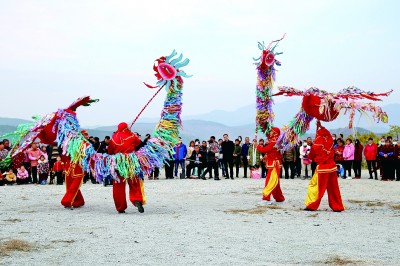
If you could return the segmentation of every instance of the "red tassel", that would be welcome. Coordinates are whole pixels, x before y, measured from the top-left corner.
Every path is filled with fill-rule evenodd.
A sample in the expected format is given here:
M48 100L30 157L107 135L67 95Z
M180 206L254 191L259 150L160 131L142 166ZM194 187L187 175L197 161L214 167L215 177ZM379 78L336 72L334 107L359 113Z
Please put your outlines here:
M146 87L147 85L147 87L152 89L157 88L159 87L157 86L153 86L148 84L144 82L143 82Z

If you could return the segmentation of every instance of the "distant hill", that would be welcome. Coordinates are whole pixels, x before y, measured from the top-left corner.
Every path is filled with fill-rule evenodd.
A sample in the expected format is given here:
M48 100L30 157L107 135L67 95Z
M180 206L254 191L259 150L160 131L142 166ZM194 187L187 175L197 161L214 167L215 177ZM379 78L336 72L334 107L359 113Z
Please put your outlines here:
M255 110L255 104L251 104L240 108L234 111L227 111L217 110L202 114L189 116L182 115L182 119L185 121L191 120L202 121L207 121L214 122L233 127L247 125L254 125L256 111ZM389 125L400 125L400 117L398 114L400 111L400 104L396 103L397 104L390 104L383 106L383 110L386 111L389 116L389 124L379 123L375 123L365 117L360 117L358 113L354 120L354 126L367 129L372 132L378 133L387 132L389 129ZM291 98L286 101L274 104L275 121L275 125L281 127L289 122L299 110L300 106L300 98ZM326 125L331 129L340 128L346 128L348 124L348 115L344 116L341 116L336 120ZM156 118L141 118L139 122L155 122L159 120ZM315 125L313 123L311 129L315 129Z
M251 104L230 112L218 110L203 114L192 116L182 116L182 122L183 130L181 135L185 142L198 138L201 140L207 140L212 134L218 139L225 133L230 134L230 139L234 139L241 135L243 137L248 136L253 138L255 126L255 106ZM400 117L398 114L400 110L400 104L395 104L384 105L383 108L389 115L389 123L385 124L381 123L377 124L357 115L354 121L354 129L347 129L348 120L348 116L343 116L336 120L326 125L332 132L337 134L341 133L347 136L356 132L361 134L366 133L373 132L377 134L383 134L387 132L389 128L389 124L400 125ZM299 110L300 104L300 99L292 98L287 101L275 104L274 108L275 116L275 125L281 127L289 122ZM148 133L152 133L159 118L140 118L133 128L133 131L137 131L143 136ZM0 118L0 135L15 130L16 126L21 123L26 123L31 121L22 119L12 118ZM83 126L81 127L88 129L90 135L97 136L101 139L108 135L111 136L117 127L115 124L111 126L87 127ZM315 123L312 124L307 136L313 136L315 133Z
M6 118L0 117L0 125L14 126L18 126L20 124L24 123L28 123L32 122L32 120L28 120L16 118Z

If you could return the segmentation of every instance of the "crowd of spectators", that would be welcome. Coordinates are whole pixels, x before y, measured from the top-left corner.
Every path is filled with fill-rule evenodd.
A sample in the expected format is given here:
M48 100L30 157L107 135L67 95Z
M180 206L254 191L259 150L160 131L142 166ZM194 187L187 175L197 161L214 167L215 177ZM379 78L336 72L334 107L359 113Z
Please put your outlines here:
M175 154L166 167L166 179L181 178L197 178L206 179L206 175L219 181L219 172L226 179L239 178L240 167L243 169L241 177L246 178L254 172L260 172L261 178L266 178L267 170L264 165L264 155L257 150L258 145L264 146L268 144L268 139L253 139L252 144L247 136L243 142L240 136L234 141L229 140L229 136L225 134L222 139L217 139L212 135L208 141L196 139L190 142L188 147L180 141L174 148ZM400 181L400 144L391 137L382 137L379 144L375 144L373 139L369 138L368 142L363 144L357 139L353 141L350 137L345 140L341 133L338 138L335 133L331 135L334 141L334 158L338 168L338 175L344 179L361 179L362 161L366 161L370 179L378 180L378 168L380 180L385 181ZM314 141L309 137L291 148L283 152L281 178L290 179L298 178L307 179L313 177L316 167L316 163L309 159L308 156ZM181 173L177 175L180 167Z
M250 143L250 137L245 137L244 142L240 136L233 141L229 139L229 135L225 134L219 140L212 136L207 141L193 140L186 146L180 138L174 148L174 152L164 166L166 179L208 179L220 180L220 176L226 179L243 178L253 177L258 174L262 178L266 178L267 170L264 165L264 155L257 150L258 145L264 146L268 144L268 139L254 139ZM333 133L334 147L334 159L338 167L338 176L347 179L361 179L362 160L366 162L370 179L386 181L400 181L400 142L394 141L392 137L382 137L377 145L371 137L364 145L356 138L353 142L351 138L344 139L342 133L338 137ZM5 184L10 185L37 184L62 185L64 181L65 168L60 149L50 145L42 145L38 143L33 143L28 149L14 157L11 167L0 169L0 186ZM298 178L307 179L312 177L317 165L307 157L314 141L309 137L282 154L282 165L281 178L290 179ZM103 141L96 137L90 137L86 130L81 131L98 153L106 153L110 137L106 136ZM5 139L0 142L0 161L6 158L11 149L9 140ZM160 174L160 169L156 168L147 178L157 180ZM84 179L84 184L90 180L93 184L98 184L91 174L87 173ZM150 137L148 133L141 142L143 146ZM102 181L105 186L111 184L111 179ZM135 133L140 137L140 133Z

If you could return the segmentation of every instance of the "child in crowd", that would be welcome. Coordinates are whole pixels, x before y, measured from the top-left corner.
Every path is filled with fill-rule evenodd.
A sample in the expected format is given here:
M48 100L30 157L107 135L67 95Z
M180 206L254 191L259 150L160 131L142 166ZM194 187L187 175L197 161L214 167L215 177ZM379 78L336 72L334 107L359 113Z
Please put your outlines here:
M11 168L10 170L8 170L5 174L5 180L7 185L11 185L15 184L16 180L16 176Z
M39 178L39 183L43 185L45 185L46 184L49 172L49 165L48 160L46 160L44 155L42 155L39 157L37 169L38 170Z
M28 172L22 164L17 170L17 184L19 185L23 184L27 184L29 181L29 174Z
M56 184L59 185L63 185L63 178L64 164L61 160L61 158L62 157L58 156L56 157L56 161L53 166L52 171L53 171L56 178Z

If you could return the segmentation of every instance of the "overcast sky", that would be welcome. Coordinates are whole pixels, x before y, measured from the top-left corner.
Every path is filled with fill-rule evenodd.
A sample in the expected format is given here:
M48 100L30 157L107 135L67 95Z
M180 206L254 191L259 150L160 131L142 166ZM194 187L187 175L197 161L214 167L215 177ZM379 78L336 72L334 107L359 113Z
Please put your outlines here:
M256 72L251 58L259 56L257 41L269 42L287 33L278 50L285 53L278 57L282 64L277 75L276 85L287 85L302 88L313 86L332 91L337 91L350 85L355 85L362 89L380 91L395 89L394 94L382 104L400 102L399 83L400 56L399 1L231 1L148 1L12 1L0 0L0 85L2 96L1 117L28 118L33 115L42 115L68 105L79 96L89 95L101 101L89 108L79 109L78 116L82 125L109 125L132 120L154 92L143 85L142 81L155 84L152 67L154 59L169 54L174 48L190 59L190 63L184 70L193 77L185 81L183 116L204 113L213 110L234 110L255 101ZM142 117L155 117L159 115L165 95L164 91L147 109Z

